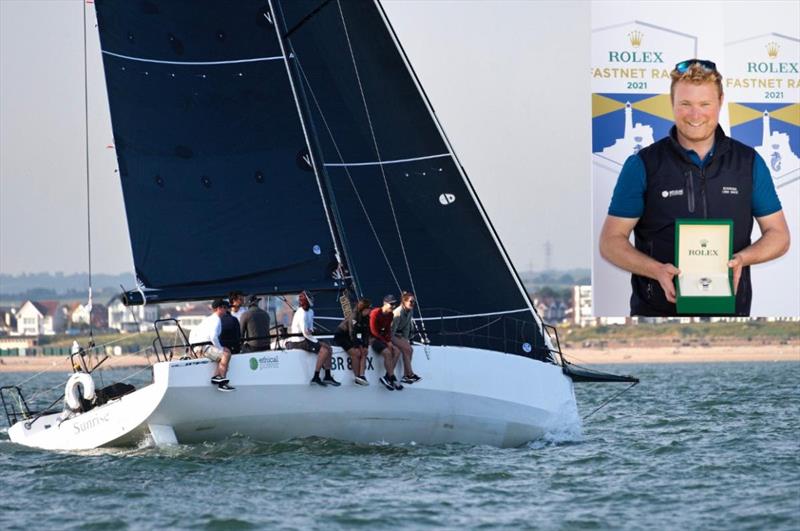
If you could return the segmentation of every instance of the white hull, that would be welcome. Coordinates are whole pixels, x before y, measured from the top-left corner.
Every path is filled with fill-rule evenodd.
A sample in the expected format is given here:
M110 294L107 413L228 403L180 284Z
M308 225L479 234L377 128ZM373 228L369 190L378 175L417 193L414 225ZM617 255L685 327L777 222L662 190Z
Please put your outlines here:
M154 365L154 383L59 425L54 415L37 420L29 430L18 422L8 431L12 442L47 449L87 449L102 446L126 446L136 444L149 434L160 444L222 440L236 432L261 441L278 441L298 437L316 436L365 443L376 442L434 444L457 442L509 447L540 438L548 431L577 422L577 409L571 380L558 367L518 356L461 347L429 347L429 358L421 346L416 346L413 367L423 380L400 391L388 391L377 382L383 371L381 356L370 354L371 367L366 372L370 387L355 386L352 372L347 369L347 356L339 350L334 351L334 375L343 385L337 388L308 385L316 357L302 351L281 351L234 355L228 375L236 392L222 393L209 383L214 365L206 360L174 361Z

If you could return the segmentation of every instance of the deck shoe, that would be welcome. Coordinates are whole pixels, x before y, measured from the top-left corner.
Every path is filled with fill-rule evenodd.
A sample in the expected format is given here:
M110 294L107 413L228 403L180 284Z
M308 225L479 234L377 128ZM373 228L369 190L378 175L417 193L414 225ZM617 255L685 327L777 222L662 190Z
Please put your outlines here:
M369 382L364 378L357 375L354 379L354 383L361 386L368 386Z
M217 375L211 378L211 383L216 385L225 384L229 383L229 379Z
M415 374L412 374L409 378L415 383L421 380L422 378L419 376Z
M398 382L396 376L392 375L391 378L391 382L395 390L401 390L405 387L400 383Z
M327 384L320 379L319 375L316 375L311 379L310 384L316 384L323 387L327 386Z
M404 376L401 380L402 383L410 385L411 384L415 383L416 379L415 381L411 376Z
M388 380L386 376L381 376L379 380L382 385L387 389L391 391L395 390L389 379Z
M323 384L337 387L341 385L341 383L337 381L332 377L334 376L325 376L323 380Z
M222 392L230 392L235 391L236 388L231 386L226 383L222 383L218 385L218 390Z

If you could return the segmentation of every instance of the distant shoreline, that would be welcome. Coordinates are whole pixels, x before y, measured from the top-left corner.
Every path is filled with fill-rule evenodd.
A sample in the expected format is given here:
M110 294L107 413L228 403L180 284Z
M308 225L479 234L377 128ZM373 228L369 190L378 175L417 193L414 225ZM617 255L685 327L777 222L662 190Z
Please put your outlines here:
M764 362L787 361L800 362L800 344L742 345L705 347L701 346L679 347L668 346L656 347L615 347L606 349L594 348L568 348L563 351L567 360L576 364L646 364L677 363L742 362ZM39 356L33 357L5 356L0 358L0 373L19 372L68 372L70 368L67 360L59 356ZM144 367L149 364L148 359L141 355L110 356L104 364L105 368L121 368Z

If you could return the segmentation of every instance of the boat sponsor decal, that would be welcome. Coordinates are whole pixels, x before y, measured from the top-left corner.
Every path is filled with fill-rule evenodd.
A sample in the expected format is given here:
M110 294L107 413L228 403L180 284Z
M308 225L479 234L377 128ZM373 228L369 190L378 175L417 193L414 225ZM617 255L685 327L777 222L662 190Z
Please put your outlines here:
M278 355L264 355L259 358L251 357L249 361L249 365L251 370L255 371L264 369L279 368L280 359Z
M444 193L439 196L439 202L444 206L451 204L455 201L455 197L453 194L449 193Z
M210 361L206 359L201 359L203 360L190 361L171 365L172 368L176 368L192 366L197 365L202 365L210 363Z
M109 422L109 413L105 411L104 415L96 416L92 418L78 422L76 421L73 425L74 434L77 435L93 429L98 426Z
M526 342L522 344L522 348L525 353L529 353L532 351L532 347L530 343Z

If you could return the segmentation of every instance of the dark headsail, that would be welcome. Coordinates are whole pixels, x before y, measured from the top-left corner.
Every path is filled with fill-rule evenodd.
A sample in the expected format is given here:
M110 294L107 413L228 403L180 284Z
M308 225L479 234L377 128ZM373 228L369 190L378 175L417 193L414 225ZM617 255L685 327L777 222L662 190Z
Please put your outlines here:
M113 124L137 274L144 284L146 299L203 298L235 288L257 293L290 292L302 286L313 290L342 288L331 276L338 246L352 276L354 293L378 300L385 294L412 289L420 305L415 316L421 333L433 344L473 346L545 359L549 354L542 328L523 287L436 118L378 2L330 0L146 1L96 0Z
M295 61L298 83L310 113L326 176L331 187L348 261L359 292L377 301L384 293L397 293L399 289L414 290L420 305L418 317L433 344L465 345L543 357L547 355L541 330L526 294L427 101L379 4L371 1L272 0L279 23L283 22L286 41Z
M263 1L228 2L185 0L157 1L99 0L95 1L116 147L137 276L148 301L210 298L235 288L258 293L337 288L330 274L336 265L335 251L316 177L310 165L306 141L270 12Z

